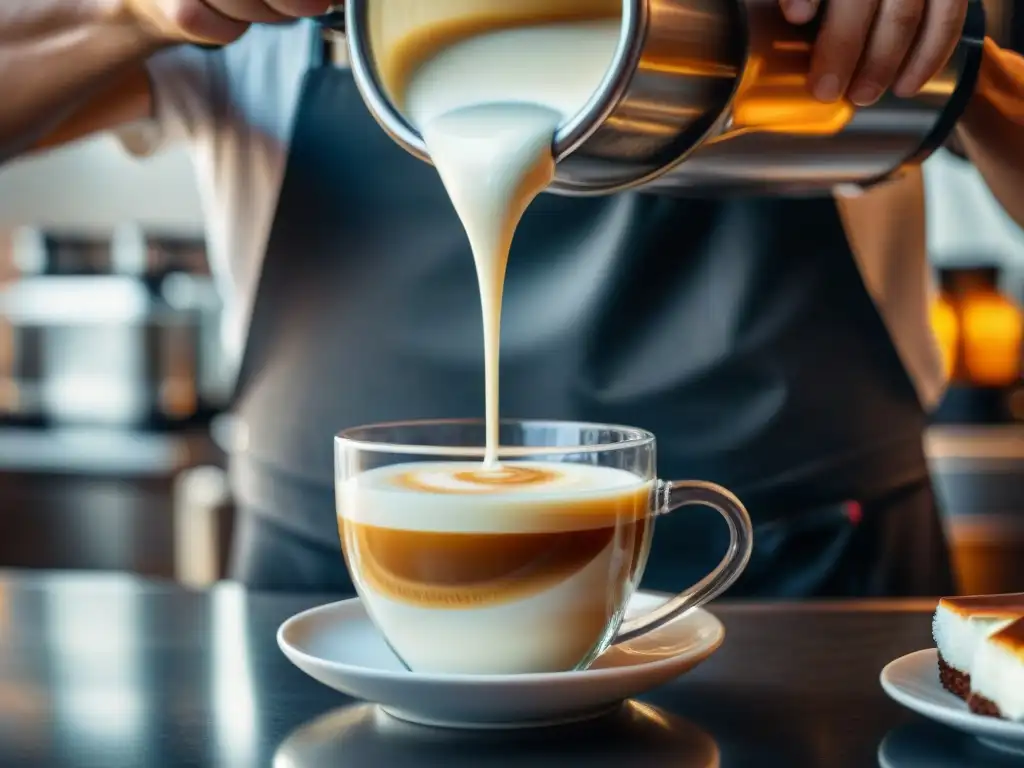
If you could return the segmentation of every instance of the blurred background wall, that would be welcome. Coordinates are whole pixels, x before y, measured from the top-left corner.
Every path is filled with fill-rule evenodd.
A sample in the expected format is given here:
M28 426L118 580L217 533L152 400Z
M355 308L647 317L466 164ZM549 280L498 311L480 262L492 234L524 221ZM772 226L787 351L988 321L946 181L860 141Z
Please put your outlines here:
M107 231L124 221L136 221L143 225L188 235L201 235L203 230L202 214L189 157L185 149L173 149L142 161L130 158L113 138L105 136L42 156L13 163L0 170L0 228L9 228L27 223L76 231Z

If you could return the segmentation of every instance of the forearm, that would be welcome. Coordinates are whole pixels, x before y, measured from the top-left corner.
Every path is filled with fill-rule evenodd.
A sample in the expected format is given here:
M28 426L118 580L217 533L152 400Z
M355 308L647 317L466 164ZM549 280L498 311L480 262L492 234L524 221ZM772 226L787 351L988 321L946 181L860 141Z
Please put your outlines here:
M112 10L115 4L102 0L3 0L0 4L0 81L3 92L0 113L0 163L39 143L87 102L98 97L128 75L132 68L156 50L158 46L153 37L146 35L135 21Z
M1018 223L1024 226L1024 59L1012 52L1001 50L992 40L986 40L982 66L975 94L959 124L959 136L970 159L979 170L992 192L1004 208Z

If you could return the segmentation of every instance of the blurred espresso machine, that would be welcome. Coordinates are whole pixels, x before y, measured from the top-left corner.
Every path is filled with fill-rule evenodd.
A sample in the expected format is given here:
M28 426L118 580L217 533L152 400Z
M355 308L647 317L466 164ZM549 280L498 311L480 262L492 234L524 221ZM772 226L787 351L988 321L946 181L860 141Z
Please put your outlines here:
M207 265L204 242L192 238L147 232L130 223L106 233L53 232L25 226L12 234L0 301L0 425L87 426L121 429L172 430L203 424L225 405L231 382L220 349L221 303Z

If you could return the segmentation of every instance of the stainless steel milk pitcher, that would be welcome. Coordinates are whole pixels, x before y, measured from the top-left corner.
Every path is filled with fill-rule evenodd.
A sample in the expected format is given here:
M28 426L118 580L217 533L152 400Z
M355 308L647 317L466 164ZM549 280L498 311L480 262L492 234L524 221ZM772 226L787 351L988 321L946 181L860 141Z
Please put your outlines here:
M777 0L622 0L620 39L611 68L583 111L560 127L553 146L557 167L552 192L591 196L633 188L703 194L803 194L828 191L839 186L868 187L922 161L944 143L971 96L980 65L986 22L981 0L972 0L961 42L947 67L914 98L885 97L874 105L860 109L847 101L827 105L814 99L807 86L815 25L793 26L784 19ZM421 135L395 105L381 77L378 54L388 35L381 33L398 18L408 32L414 24L444 23L444 15L531 14L529 0L347 0L344 7L346 39L353 76L367 105L385 131L413 155L430 162ZM546 17L560 3L533 1Z

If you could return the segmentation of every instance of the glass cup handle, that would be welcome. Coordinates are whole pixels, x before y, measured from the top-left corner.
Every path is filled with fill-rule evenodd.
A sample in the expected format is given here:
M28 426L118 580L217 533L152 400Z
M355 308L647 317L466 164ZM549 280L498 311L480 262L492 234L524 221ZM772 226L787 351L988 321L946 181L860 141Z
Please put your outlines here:
M657 491L657 507L653 515L660 516L689 505L702 505L712 508L721 514L729 527L730 541L725 555L716 568L702 580L648 614L623 622L612 644L625 642L659 628L687 611L711 601L733 584L745 568L751 555L753 543L753 529L748 513L737 497L721 486L701 481L682 481L661 484Z

